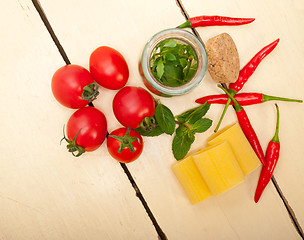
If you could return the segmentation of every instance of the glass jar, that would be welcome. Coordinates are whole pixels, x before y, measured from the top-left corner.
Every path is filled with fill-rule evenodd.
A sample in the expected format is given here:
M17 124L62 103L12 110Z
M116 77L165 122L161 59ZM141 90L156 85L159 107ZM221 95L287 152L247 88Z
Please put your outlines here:
M173 29L167 29L160 32L154 35L146 44L142 53L141 60L139 64L139 71L143 79L144 84L149 90L155 94L162 96L167 97L186 94L192 90L201 82L205 75L207 71L208 65L208 60L205 48L201 41L197 37L191 33L187 31L182 29L175 28ZM169 39L172 39L182 44L186 45L190 45L192 49L197 57L197 69L195 73L191 79L183 85L175 86L168 86L162 83L155 78L151 70L150 62L154 49L162 42Z

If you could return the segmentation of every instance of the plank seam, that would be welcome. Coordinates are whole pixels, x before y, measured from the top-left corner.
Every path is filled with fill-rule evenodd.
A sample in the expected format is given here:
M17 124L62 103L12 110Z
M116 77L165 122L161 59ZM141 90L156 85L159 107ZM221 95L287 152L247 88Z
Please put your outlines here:
M293 224L301 238L304 239L304 234L300 224L299 223L294 212L292 208L289 204L288 201L284 195L277 182L274 175L273 175L271 179L273 184L276 189L285 207L286 208L291 219Z
M68 59L67 55L58 39L51 26L47 18L45 12L44 14L43 8L42 8L40 3L39 0L32 0L32 2L38 13L40 17L48 31L52 38L57 48L66 64L70 64L70 60Z
M272 176L271 180L276 190L284 205L293 224L296 229L297 233L299 234L302 239L304 239L304 234L300 224L298 221L296 216L292 208L289 204L288 201L284 195L276 180L274 176ZM186 19L187 20L189 19L189 15L186 10L182 3L182 0L176 0L177 5L179 6L183 15ZM196 30L195 28L191 28L193 32L200 40L200 41L204 44L199 34ZM227 88L226 86L223 87Z
M120 164L128 178L134 189L136 193L136 195L139 199L144 207L156 230L159 236L159 239L163 240L167 240L167 238L165 234L157 222L153 214L143 196L135 181L127 167L126 164L122 163L120 163Z

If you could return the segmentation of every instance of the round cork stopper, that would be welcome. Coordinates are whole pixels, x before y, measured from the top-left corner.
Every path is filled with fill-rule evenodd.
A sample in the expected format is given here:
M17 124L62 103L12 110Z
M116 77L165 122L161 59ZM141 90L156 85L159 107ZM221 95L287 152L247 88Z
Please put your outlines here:
M218 83L234 83L238 78L240 67L239 55L235 44L233 40L230 35L226 33L221 34L216 36L208 40L206 44L206 49L208 57L208 70L213 80Z

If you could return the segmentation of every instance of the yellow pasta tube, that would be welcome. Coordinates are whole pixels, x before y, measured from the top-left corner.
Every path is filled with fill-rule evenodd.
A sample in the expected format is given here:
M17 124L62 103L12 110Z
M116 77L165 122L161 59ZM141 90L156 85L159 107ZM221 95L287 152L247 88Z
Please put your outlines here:
M230 189L243 181L244 181L244 175L240 167L237 162L233 153L227 141L224 141L207 148L200 151L193 156L194 161L212 193L216 195L220 194Z
M191 203L191 204L195 204L206 199L212 195L212 194L206 183L200 174L200 173L198 169L193 160L193 159L192 155L188 157L179 161L172 166L172 170L187 196Z
M208 146L211 146L220 142L224 141L228 142L235 156L238 163L243 171L244 175L246 175L256 169L261 164L258 158L247 139L238 123L236 123L223 129L212 135L208 140Z

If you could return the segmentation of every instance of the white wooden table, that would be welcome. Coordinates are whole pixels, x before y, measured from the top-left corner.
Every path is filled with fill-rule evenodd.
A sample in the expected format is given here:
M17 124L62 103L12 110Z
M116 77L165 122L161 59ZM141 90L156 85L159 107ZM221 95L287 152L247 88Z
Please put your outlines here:
M280 102L281 118L280 134L281 144L281 155L275 171L278 190L271 182L257 205L253 202L253 197L259 174L258 170L247 176L245 182L228 192L195 205L191 206L170 169L175 161L171 151L172 137L164 135L156 138L144 138L145 144L144 152L138 160L125 166L129 173L116 161L110 157L104 143L97 151L85 154L80 158L73 158L59 142L62 137L62 128L74 110L65 108L56 102L51 93L51 78L55 70L69 62L87 67L90 53L99 46L108 45L120 51L125 57L130 70L128 85L143 86L137 67L142 47L152 35L161 30L174 27L184 22L187 16L206 15L220 15L257 18L252 24L238 27L211 27L196 29L203 42L222 32L230 33L236 43L240 56L241 66L245 65L253 55L263 47L277 38L282 39L274 52L266 58L245 86L243 91L260 92L273 95L304 99L303 63L304 55L304 0L275 1L223 0L116 0L107 1L89 0L41 0L39 5L35 0L0 0L0 74L1 78L0 159L0 240L82 239L105 239L109 240L128 239L160 239L185 240L208 239L303 239L304 213L304 154L303 139L304 105ZM245 108L248 114L264 149L274 133L275 111L273 101ZM188 95L162 100L176 115L195 105L194 101L197 97L221 92L207 73L203 83ZM110 103L116 91L103 89L94 105L106 114L109 132L120 126L112 112ZM202 146L212 133L213 128L197 137L192 149ZM209 110L208 117L217 122L224 106L216 105ZM221 126L225 126L236 121L235 112L230 108Z

